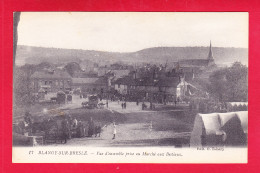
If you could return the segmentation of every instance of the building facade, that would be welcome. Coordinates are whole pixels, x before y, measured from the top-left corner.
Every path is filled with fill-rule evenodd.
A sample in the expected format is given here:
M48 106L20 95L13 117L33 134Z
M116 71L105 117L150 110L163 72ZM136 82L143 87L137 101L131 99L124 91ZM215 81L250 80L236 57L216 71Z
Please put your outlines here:
M72 78L72 82L71 86L73 90L79 89L82 93L100 94L106 92L108 90L108 86L109 82L108 83L108 78L103 76L104 77L97 77L79 78Z
M41 71L36 71L35 74L34 72L30 78L30 87L33 93L37 93L40 89L42 89L46 92L56 92L60 90L71 90L72 79L70 75L65 71L61 70L45 70Z
M150 77L137 78L133 78L133 76L127 76L120 78L114 82L115 90L117 90L119 94L126 95L134 100L143 100L161 103L166 102L173 101L176 99L177 93L177 87L180 81L180 79L178 75L175 76L161 77L152 76Z

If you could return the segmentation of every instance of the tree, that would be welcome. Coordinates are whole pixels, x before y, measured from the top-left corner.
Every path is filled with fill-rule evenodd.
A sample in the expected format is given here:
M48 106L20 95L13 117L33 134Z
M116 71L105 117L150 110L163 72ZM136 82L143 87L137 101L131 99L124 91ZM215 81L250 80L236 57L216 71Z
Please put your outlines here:
M75 62L70 62L72 63L68 63L64 68L71 76L74 76L75 72L81 72L82 70L79 64Z
M216 97L220 101L227 101L234 102L247 101L248 99L248 67L247 67L243 65L239 62L235 62L231 67L221 69L214 72L212 74L209 79L210 83L210 91L211 95Z
M13 82L13 86L14 102L18 104L26 104L32 101L31 98L32 98L31 91L31 87L30 89L31 83L30 78L33 73L37 71L40 71L46 68L51 68L52 64L45 62L43 62L37 65L30 64L26 64L20 67L18 66L14 66Z
M24 104L28 103L30 99L29 98L30 92L29 88L30 84L29 77L30 74L28 73L31 71L26 68L22 67L15 67L14 69L13 86L14 102L18 104Z
M226 74L227 69L222 69L214 72L213 73L210 77L209 80L210 82L209 91L212 96L216 98L220 101L223 101L225 97L227 89L227 85Z
M229 68L228 69L226 75L226 77L228 81L227 85L228 91L228 100L235 101L247 101L248 99L248 68L240 63L241 62L236 62Z

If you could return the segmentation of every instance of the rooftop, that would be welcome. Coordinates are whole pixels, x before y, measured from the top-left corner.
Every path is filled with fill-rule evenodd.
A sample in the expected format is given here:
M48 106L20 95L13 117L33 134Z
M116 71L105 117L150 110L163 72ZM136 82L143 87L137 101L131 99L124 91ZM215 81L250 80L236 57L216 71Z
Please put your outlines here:
M179 84L179 77L165 77L156 79L154 78L148 77L135 79L129 76L125 76L125 77L120 78L113 83L118 84L130 85L139 86L147 86L170 87L172 86L175 87Z
M32 74L31 78L42 79L68 79L72 77L65 71L61 70L43 70L41 71L37 71Z
M72 83L75 84L92 84L96 82L99 78L72 78Z

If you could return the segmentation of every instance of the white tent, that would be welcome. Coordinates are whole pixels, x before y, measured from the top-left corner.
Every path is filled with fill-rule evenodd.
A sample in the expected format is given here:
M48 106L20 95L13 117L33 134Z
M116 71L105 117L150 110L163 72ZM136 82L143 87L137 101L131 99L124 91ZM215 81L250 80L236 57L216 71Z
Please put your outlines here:
M236 112L236 113L239 118L241 122L241 123L244 133L248 134L248 111L239 111L241 112Z
M227 102L227 107L228 111L246 111L248 107L248 102Z
M241 105L245 105L248 106L248 102L229 102L227 103L233 106L237 105L237 106Z
M248 113L247 111L242 111L240 112L219 113L205 114L198 114L195 118L194 127L192 133L191 132L190 145L191 147L195 147L207 145L215 146L216 145L232 145L230 146L239 145L244 145L247 143Z

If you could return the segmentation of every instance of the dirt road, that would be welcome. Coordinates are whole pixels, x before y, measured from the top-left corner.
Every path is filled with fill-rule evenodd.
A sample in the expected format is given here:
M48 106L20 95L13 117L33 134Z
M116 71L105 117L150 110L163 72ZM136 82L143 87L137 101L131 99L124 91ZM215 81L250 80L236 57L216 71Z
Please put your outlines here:
M103 126L102 130L101 137L93 137L75 138L68 140L67 144L48 144L48 146L65 146L63 145L72 146L107 146L111 147L120 146L178 146L181 144L187 144L189 139L189 135L193 125L192 118L185 115L182 108L175 107L172 105L167 105L167 108L163 107L160 109L160 105L156 105L157 110L142 110L141 104L138 105L134 102L126 102L126 109L122 109L121 103L108 101L108 107L106 106L102 109L90 109L82 108L81 102L85 100L75 97L72 102L64 105L51 105L49 109L61 110L83 122L83 123L87 123L91 116L94 119L95 123ZM37 110L35 106L31 112L34 116L34 119L38 121L45 118L48 113L38 116L37 111L43 112L47 107L44 105L38 105ZM116 139L112 140L113 134L112 122L115 121L117 134L116 135Z
M133 111L130 110L125 112L121 111L120 115L125 116L125 120L120 122L116 122L116 139L112 140L113 134L113 127L111 122L103 126L102 130L101 137L96 137L74 138L68 141L66 145L77 146L105 146L107 147L124 146L176 146L181 143L186 144L188 140L191 129L191 124L183 121L181 117L175 117L174 112L142 111ZM111 112L116 113L116 109L110 109ZM63 144L52 144L55 146L65 145Z

